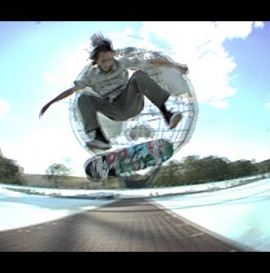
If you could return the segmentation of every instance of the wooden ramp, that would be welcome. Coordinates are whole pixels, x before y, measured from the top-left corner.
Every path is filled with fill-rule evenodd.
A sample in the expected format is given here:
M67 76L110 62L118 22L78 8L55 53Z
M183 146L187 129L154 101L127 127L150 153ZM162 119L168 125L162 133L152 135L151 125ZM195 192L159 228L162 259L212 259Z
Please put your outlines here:
M167 211L162 209L146 199L139 198L137 199L122 199L95 210L88 211L45 223L12 230L8 230L0 232L0 251L5 252L26 252L30 251L39 252L217 252L249 251L221 237L211 233Z

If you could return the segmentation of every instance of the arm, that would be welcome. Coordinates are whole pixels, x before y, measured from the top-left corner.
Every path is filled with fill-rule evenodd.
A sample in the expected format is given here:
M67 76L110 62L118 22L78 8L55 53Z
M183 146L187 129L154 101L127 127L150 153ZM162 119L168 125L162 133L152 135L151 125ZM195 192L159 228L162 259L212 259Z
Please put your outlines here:
M131 69L137 69L138 67L141 63L146 61L148 63L154 66L164 66L176 68L180 71L181 74L188 74L189 70L187 65L180 64L170 60L160 54L154 54L154 58L149 59L145 60L144 58L137 56L139 55L135 55L132 57L123 57L118 60L123 63L124 63L124 66Z
M170 61L163 57L158 57L160 58L152 59L148 60L147 62L153 65L158 65L159 67L159 65L171 67L176 67L182 74L186 74L188 73L188 69L187 65L186 65L175 63L170 62Z
M42 108L40 112L39 117L41 117L50 106L52 104L67 97L71 95L78 90L79 90L79 87L73 86L75 87L70 88L66 90L49 102L44 106Z

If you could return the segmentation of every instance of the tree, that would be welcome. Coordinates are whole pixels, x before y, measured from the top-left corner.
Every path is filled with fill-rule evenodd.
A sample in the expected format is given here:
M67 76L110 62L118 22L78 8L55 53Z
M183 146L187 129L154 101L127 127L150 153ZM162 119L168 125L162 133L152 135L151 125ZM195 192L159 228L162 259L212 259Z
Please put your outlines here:
M199 170L200 182L219 181L224 180L230 176L229 165L229 161L226 159L220 158L213 156L207 156L209 157L202 158L199 163Z
M180 166L181 168L181 184L190 184L197 183L200 179L201 178L200 173L200 161L199 156L193 155L192 156L188 156L183 159L183 161Z
M72 170L64 165L63 164L55 163L51 165L46 169L47 178L55 182L55 187L58 187L59 182L64 179L68 179L67 178L72 172Z
M0 181L3 182L16 182L16 183L20 182L19 179L19 166L14 162L16 161L6 158L1 154L0 157Z
M237 160L239 161L232 162L230 167L231 169L232 174L233 178L248 176L254 174L258 171L258 167L250 161L248 160Z
M257 163L255 163L256 166L258 170L258 173L265 173L270 172L270 159Z

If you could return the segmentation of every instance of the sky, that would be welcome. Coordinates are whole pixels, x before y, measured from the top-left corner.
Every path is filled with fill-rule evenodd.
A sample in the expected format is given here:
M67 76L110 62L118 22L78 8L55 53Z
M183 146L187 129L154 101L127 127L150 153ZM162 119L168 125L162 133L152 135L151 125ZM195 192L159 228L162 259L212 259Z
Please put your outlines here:
M96 32L101 32L113 41L114 48L134 45L129 36L135 36L140 46L152 49L162 48L165 53L172 54L175 60L188 66L190 71L188 75L198 99L199 113L195 129L190 141L171 159L180 160L189 155L225 157L231 161L243 159L259 162L270 158L270 26L270 22L232 21L212 22L208 21L67 21L0 21L0 148L3 155L16 161L29 174L45 174L48 167L54 163L64 164L73 171L73 175L84 176L83 164L91 156L80 144L73 133L69 118L69 98L52 105L40 120L39 112L43 105L71 86L84 65L88 63L90 36Z

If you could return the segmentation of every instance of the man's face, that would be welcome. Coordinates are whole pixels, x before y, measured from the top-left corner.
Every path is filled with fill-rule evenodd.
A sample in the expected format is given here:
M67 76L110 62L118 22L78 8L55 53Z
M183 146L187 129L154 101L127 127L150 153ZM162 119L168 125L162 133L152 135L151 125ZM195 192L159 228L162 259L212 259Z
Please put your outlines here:
M98 55L96 62L104 72L109 72L111 69L113 65L114 61L114 52L110 51L102 51L104 52L100 52Z

